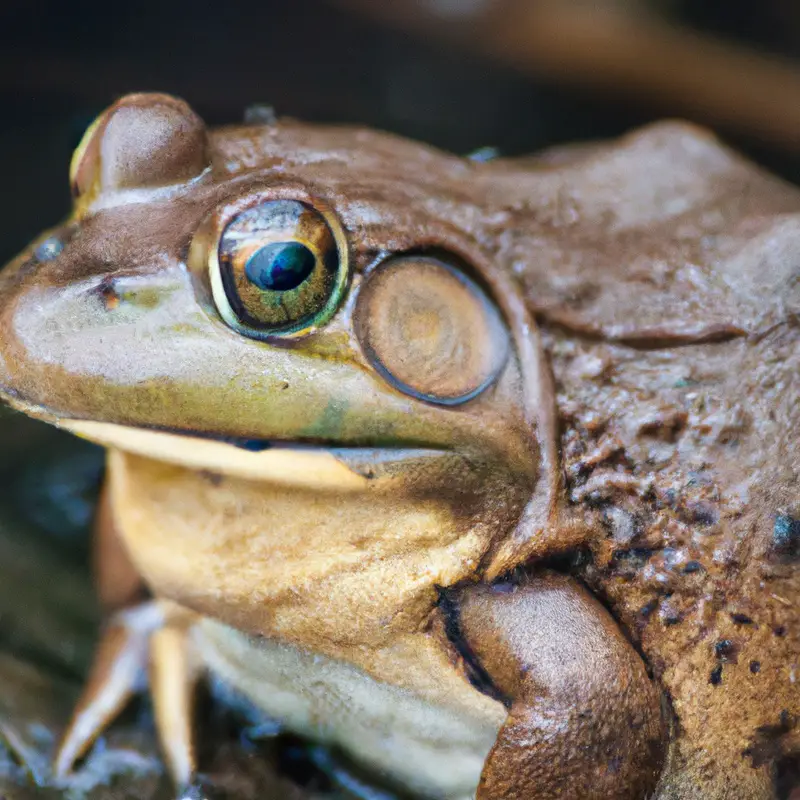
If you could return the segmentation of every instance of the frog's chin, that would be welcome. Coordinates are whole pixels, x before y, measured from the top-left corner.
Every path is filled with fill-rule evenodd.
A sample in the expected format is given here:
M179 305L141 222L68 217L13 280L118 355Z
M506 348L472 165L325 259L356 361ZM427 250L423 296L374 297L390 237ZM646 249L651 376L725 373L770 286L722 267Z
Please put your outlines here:
M288 442L260 443L260 447L253 447L255 443L243 440L231 440L103 422L62 418L48 421L71 433L105 447L194 470L204 470L227 476L318 490L359 491L375 488L373 465L410 459L440 459L447 451L421 448L361 448L312 445Z

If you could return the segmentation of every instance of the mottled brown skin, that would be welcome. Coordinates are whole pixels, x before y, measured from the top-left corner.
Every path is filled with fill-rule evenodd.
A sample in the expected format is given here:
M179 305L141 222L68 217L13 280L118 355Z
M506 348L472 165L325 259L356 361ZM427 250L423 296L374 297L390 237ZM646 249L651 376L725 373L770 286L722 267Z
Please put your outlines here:
M773 798L776 771L798 755L798 548L800 236L800 193L730 153L705 132L678 123L653 126L613 144L477 164L381 133L284 123L207 131L191 109L170 97L137 95L120 101L92 128L73 162L76 234L55 259L36 262L28 251L0 274L0 390L13 405L113 447L109 484L114 520L135 568L168 610L156 650L181 663L180 640L196 615L345 664L436 707L449 703L482 721L506 717L484 766L478 798ZM449 407L408 397L378 375L358 342L358 293L376 260L429 248L448 252L484 285L505 319L513 355L489 388L462 405ZM256 341L228 328L213 306L203 256L215 241L214 217L254 193L323 203L340 223L353 272L347 297L332 320L291 345ZM287 486L230 446L211 452L195 434L319 445L319 487L295 473ZM178 731L164 742L173 773L186 777L193 768L184 743L186 692L154 688L159 714ZM338 446L384 448L381 462L353 450L323 459ZM129 438L143 428L179 431L183 439ZM193 669L185 664L176 685L186 687ZM541 571L556 562L570 577ZM129 572L119 596L132 594Z

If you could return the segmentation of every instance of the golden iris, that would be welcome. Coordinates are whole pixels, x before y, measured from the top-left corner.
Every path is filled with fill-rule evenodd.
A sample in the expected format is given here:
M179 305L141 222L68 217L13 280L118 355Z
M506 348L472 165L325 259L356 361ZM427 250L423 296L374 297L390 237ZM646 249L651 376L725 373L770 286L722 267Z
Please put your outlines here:
M260 203L238 214L225 228L218 247L218 263L225 296L238 323L255 336L280 335L302 332L327 320L335 310L343 284L342 267L337 241L326 218L311 206L292 200L274 200Z

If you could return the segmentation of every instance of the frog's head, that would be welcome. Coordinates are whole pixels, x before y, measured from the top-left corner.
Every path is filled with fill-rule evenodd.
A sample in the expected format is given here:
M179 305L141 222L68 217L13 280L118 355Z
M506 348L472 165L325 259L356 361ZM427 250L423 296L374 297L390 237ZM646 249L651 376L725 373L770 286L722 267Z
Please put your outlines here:
M551 474L550 388L541 366L536 331L513 284L491 259L470 221L487 212L470 192L471 163L383 134L286 122L209 131L187 104L165 95L132 95L119 100L89 128L70 167L76 209L66 224L45 234L0 273L0 392L13 406L101 443L191 466L263 479L347 490L384 483L395 491L453 496L464 507L469 497L493 492L495 511L511 498L495 524L506 535L535 495L542 519L550 512L556 479ZM508 566L510 551L502 556L498 530L492 545L498 566Z

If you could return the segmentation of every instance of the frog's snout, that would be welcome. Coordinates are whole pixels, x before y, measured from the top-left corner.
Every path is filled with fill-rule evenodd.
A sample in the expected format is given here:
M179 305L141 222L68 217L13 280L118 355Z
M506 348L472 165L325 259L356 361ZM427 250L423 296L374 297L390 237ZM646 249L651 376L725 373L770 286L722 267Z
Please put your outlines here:
M2 353L2 349L0 347L0 398L11 393L11 377L7 367Z
M15 264L13 263L5 267L0 266L0 401L13 399L17 393L14 387L14 383L9 363L8 349L10 344L11 334L9 329L10 311L13 304L15 292L13 288L16 276Z
M211 165L206 125L184 101L164 94L128 94L109 108L89 127L75 153L69 170L75 205L70 223L44 237L0 271L0 399L36 404L56 396L67 409L79 402L89 389L75 386L70 375L88 376L98 368L98 358L104 351L121 362L125 360L125 350L119 340L114 341L107 308L97 309L97 298L84 290L94 275L131 262L132 256L113 251L115 241L121 247L130 242L131 212L119 208L116 214L97 214L89 213L99 198L126 192L138 192L182 184L199 176ZM82 246L71 248L70 239L82 227ZM72 360L71 366L58 361L65 354ZM161 287L156 286L148 296L158 295ZM139 290L140 309L146 292ZM171 230L165 222L159 230ZM141 262L149 263L145 253Z
M14 367L17 361L14 354L16 338L14 331L14 317L20 293L20 279L11 271L18 272L13 264L3 269L9 270L4 277L0 272L0 277L7 278L0 281L0 402L4 401L13 404L17 404L24 400L20 385L20 377L19 370Z

